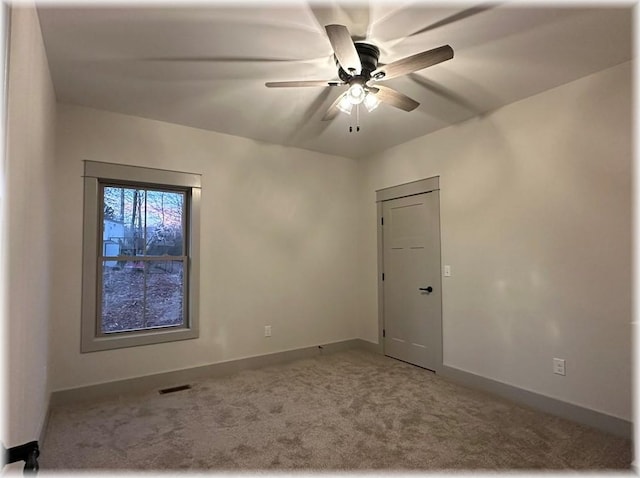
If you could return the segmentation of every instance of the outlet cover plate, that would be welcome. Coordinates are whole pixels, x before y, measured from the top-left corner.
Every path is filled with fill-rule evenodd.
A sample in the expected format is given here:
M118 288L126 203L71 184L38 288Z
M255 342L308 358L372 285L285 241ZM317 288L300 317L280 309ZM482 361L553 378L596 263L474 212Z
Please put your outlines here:
M553 361L553 372L556 374L564 376L566 375L565 363L565 359L554 358Z

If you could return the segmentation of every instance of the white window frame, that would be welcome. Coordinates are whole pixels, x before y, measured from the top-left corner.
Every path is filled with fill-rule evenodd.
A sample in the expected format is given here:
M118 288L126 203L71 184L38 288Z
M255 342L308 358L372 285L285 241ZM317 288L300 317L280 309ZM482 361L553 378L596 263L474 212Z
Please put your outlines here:
M82 291L81 353L199 338L198 320L199 316L199 256L201 176L197 174L93 161L84 161L83 268ZM100 295L100 285L98 261L102 255L100 227L102 218L100 191L102 184L114 184L112 183L144 188L180 188L186 191L187 199L186 211L187 223L187 237L185 241L188 270L186 277L186 308L185 323L180 327L151 328L144 330L126 331L103 334L101 328L98 303Z

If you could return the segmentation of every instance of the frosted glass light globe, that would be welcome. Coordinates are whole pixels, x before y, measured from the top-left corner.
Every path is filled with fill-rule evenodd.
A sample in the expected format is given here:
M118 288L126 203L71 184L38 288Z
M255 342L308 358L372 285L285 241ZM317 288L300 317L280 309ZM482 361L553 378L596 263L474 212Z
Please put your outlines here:
M351 85L348 91L348 95L350 102L354 105L362 103L365 97L365 91L362 85L356 83L356 84Z
M344 93L340 101L338 102L337 107L339 110L347 114L351 114L351 111L353 107L353 105L350 100L348 93Z

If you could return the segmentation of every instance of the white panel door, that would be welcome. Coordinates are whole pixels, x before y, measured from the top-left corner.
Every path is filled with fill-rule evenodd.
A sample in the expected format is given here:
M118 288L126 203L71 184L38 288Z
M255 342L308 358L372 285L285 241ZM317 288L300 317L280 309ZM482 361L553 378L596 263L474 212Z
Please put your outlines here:
M386 355L432 370L437 370L442 362L441 287L440 264L439 192L435 191L383 202L383 270L384 274L383 289L384 319L384 349Z

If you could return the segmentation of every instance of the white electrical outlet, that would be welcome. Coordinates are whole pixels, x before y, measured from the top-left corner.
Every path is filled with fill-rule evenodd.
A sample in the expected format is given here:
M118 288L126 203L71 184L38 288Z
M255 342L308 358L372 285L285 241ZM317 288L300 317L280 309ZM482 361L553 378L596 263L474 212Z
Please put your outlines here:
M272 326L268 325L264 327L264 336L267 337L271 337L271 327Z
M451 266L449 265L444 265L444 276L446 277L450 277L451 275Z
M554 358L553 361L553 372L556 374L565 376L566 374L565 365L565 361L564 359Z

